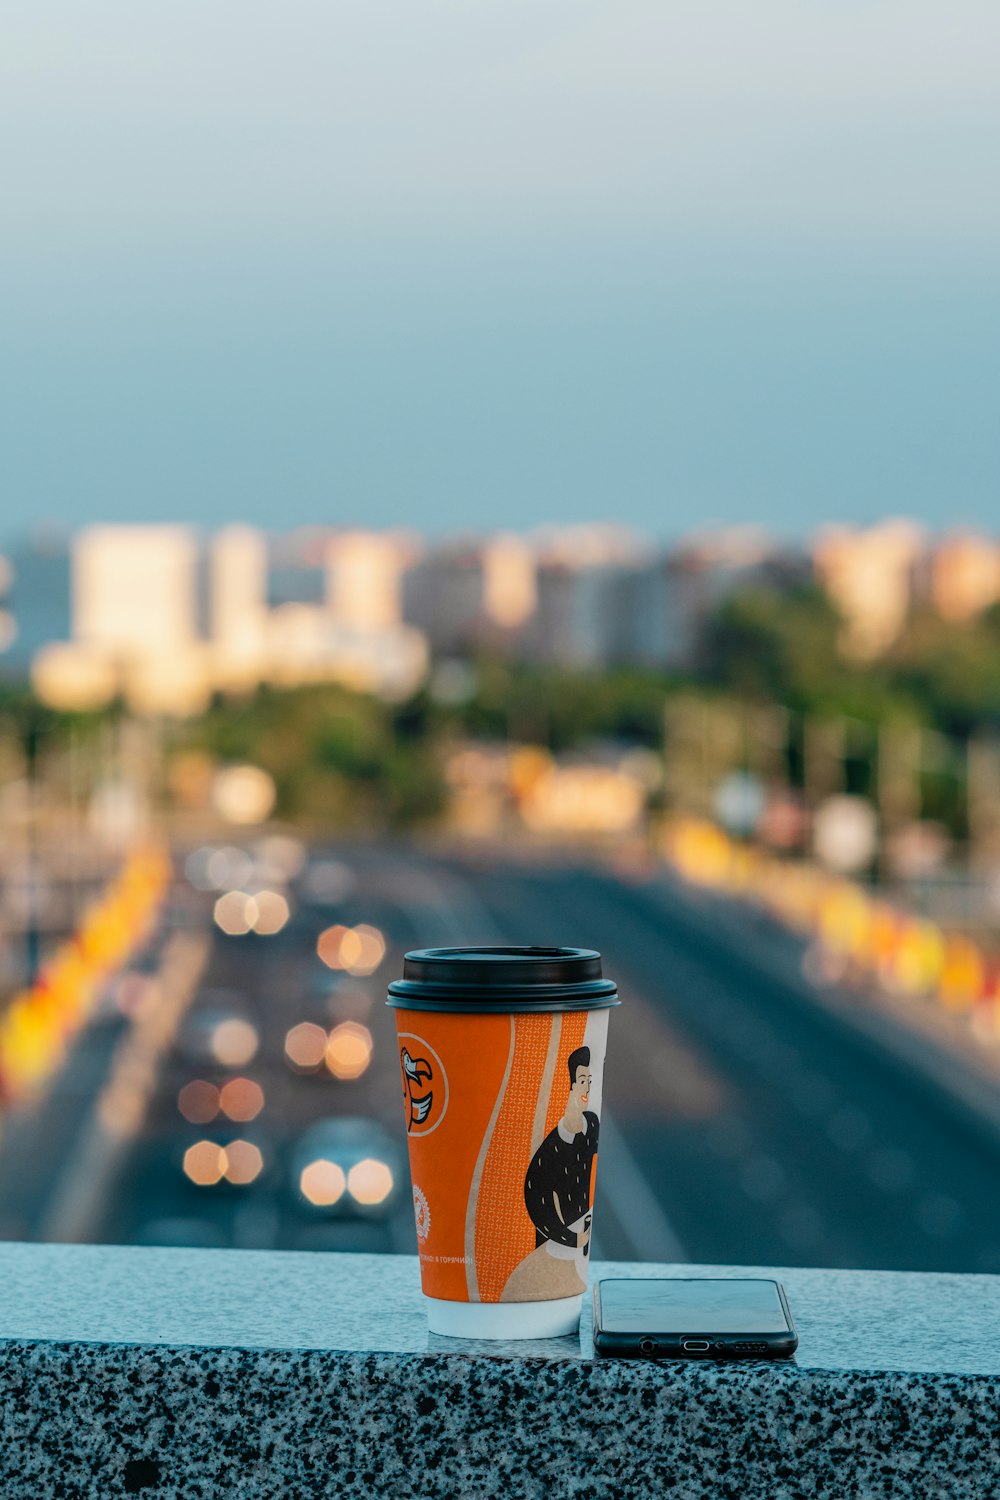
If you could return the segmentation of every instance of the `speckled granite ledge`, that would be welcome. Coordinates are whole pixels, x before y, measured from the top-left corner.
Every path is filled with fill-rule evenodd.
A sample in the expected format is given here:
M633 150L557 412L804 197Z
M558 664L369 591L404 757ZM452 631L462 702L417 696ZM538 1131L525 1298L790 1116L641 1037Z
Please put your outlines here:
M504 1346L468 1344L427 1335L412 1258L0 1244L0 1494L7 1500L101 1500L127 1494L190 1499L387 1495L399 1500L493 1496L591 1500L670 1495L674 1500L880 1497L961 1500L1000 1495L1000 1277L782 1270L801 1343L794 1363L734 1365L594 1361L588 1316L579 1338ZM594 1274L648 1274L681 1268L603 1265ZM687 1268L685 1274L724 1272L733 1268Z

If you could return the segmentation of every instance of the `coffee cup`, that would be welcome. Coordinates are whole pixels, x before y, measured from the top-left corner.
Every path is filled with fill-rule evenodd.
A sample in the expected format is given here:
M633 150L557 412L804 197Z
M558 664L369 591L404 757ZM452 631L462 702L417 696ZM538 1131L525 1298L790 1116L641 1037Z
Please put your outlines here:
M603 976L600 954L591 950L551 947L469 947L418 950L405 955L403 978L390 984L387 1003L395 1009L403 1101L422 1285L431 1332L460 1337L518 1339L560 1336L577 1330L588 1273L608 1012L619 1003L615 984Z

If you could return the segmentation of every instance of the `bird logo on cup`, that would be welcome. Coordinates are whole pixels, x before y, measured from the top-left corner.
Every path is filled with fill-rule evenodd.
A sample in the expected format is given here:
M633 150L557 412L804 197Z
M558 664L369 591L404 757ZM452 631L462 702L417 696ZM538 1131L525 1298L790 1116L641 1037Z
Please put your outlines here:
M408 1130L425 1123L433 1106L433 1091L428 1086L433 1078L433 1071L429 1063L423 1058L413 1058L405 1047L401 1051L401 1063L406 1091L409 1103L409 1117Z
M429 1134L441 1121L447 1108L448 1098L448 1085L443 1066L435 1051L418 1036L408 1035L401 1037L400 1060L404 1098L407 1111L407 1133L416 1136Z

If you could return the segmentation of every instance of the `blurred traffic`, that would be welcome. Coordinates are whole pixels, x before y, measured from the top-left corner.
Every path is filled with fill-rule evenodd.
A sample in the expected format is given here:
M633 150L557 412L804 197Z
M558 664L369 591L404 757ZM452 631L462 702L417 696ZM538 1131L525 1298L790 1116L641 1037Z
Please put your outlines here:
M352 899L358 881L349 865L317 852L311 859L302 840L288 834L272 834L248 844L200 844L183 855L176 896L186 923L211 933L212 954L148 1109L156 1134L136 1144L134 1195L109 1208L127 1238L139 1240L310 1248L410 1249L412 1232L400 1131L392 1109L397 1066L371 981L388 951L380 927L358 919Z
M947 1037L932 1036L882 1006L895 996L861 957L880 950L862 893L840 877L775 867L710 824L672 824L662 859L653 849L567 855L487 845L311 844L286 828L236 843L230 837L142 857L144 899L156 914L105 977L86 1016L71 1016L57 1038L47 1015L30 1058L48 1050L49 1068L32 1063L16 1098L8 1091L0 1147L0 1233L8 1236L213 1247L412 1252L415 1246L399 1055L383 992L409 946L468 940L594 942L620 975L624 1002L609 1047L601 1144L602 1204L595 1226L596 1253L627 1258L725 1260L990 1270L1000 1266L1000 1212L990 1189L1000 1158L990 1103L1000 1092L964 1096L936 1072L942 1059L961 1060ZM258 901L265 892L282 902L282 924L219 921L220 900ZM138 878L131 861L90 907L81 929L92 934ZM982 1029L967 1032L986 1060L994 1055ZM927 987L909 994L913 1005L941 1005ZM884 1028L876 1040L864 1027L871 1016ZM32 993L49 993L43 971ZM834 956L856 966L831 970Z

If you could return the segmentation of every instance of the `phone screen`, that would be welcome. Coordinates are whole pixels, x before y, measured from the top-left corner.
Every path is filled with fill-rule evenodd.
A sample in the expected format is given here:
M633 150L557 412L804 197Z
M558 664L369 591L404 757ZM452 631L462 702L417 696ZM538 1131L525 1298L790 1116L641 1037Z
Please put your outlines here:
M775 1282L767 1279L649 1279L607 1280L600 1283L601 1323L606 1331L625 1333L740 1333L769 1334L789 1331Z

